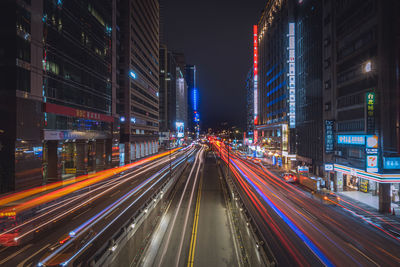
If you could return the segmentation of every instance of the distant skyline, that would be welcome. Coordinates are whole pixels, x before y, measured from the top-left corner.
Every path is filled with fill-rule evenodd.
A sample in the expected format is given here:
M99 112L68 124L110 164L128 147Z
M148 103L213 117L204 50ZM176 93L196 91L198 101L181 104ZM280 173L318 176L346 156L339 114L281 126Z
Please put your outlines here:
M163 0L162 5L162 15L165 41L170 49L181 52L185 54L187 64L195 64L197 68L197 84L200 94L200 110L203 131L210 127L214 128L220 126L221 122L226 122L230 125L244 126L246 117L246 103L245 80L252 63L252 25L257 24L266 2L265 0L254 0L247 2L242 1L212 0L194 1L172 0Z

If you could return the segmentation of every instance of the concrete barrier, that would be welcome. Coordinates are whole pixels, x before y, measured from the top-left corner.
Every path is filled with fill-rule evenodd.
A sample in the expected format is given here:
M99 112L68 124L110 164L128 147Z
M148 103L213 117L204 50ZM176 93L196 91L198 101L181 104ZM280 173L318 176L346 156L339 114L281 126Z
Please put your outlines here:
M171 192L179 178L189 163L186 162L184 167L175 172L173 171L172 177L166 181L164 183L138 210L120 229L120 230L113 235L111 239L106 242L88 261L90 266L108 266L112 267L129 266L135 266L140 258L145 248L167 205Z

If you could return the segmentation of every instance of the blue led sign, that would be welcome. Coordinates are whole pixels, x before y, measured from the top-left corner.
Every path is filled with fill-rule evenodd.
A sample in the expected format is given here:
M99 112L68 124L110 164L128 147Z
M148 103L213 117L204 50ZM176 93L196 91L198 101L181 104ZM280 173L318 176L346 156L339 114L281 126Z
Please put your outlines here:
M365 145L365 135L337 135L337 144L354 145Z
M384 169L400 169L400 157L384 157L383 160Z

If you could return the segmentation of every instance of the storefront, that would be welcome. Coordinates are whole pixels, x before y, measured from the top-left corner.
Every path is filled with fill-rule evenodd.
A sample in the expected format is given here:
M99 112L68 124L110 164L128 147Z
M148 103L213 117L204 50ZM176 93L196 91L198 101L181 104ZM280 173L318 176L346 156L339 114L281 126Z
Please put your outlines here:
M369 199L373 199L376 198L376 203L379 203L378 199L384 193L379 191L381 190L380 184L384 184L390 187L388 191L392 205L400 205L400 198L399 194L400 184L400 174L391 174L369 173L364 171L364 170L353 168L338 164L334 164L334 171L335 189L336 191L345 193L354 191L353 196L357 196L356 192L360 192L358 200L367 199L369 194Z
M111 136L105 133L92 131L88 132L72 131L62 131L44 130L43 157L43 174L45 182L50 182L56 180L65 179L96 171L102 170L111 166L112 156L112 143Z

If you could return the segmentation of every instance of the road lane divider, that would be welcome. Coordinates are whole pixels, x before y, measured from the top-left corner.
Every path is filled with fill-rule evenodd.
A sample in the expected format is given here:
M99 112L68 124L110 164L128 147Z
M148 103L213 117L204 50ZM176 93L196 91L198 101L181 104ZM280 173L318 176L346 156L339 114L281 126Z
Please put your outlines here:
M185 184L183 191L174 215L170 229L169 229L166 241L164 242L165 244L162 251L160 259L157 265L159 267L163 266L162 265L163 260L166 254L168 246L169 245L172 234L178 213L182 204L184 196L188 187L190 181L193 173L196 167L197 163L199 159L199 156L201 152L196 153L196 157L192 167Z
M188 262L187 267L192 267L194 263L194 256L196 244L197 234L198 225L200 209L201 198L201 194L203 179L201 176L200 180L199 185L197 198L195 212L193 226L191 238L189 254Z
M204 150L204 146L200 151L200 160L198 164L195 176L195 178L190 197L187 211L186 212L184 224L181 238L179 248L176 259L176 265L174 266L178 267L179 265L180 260L183 246L184 239L188 222L189 215L193 200L194 196L195 188L198 180L199 174L201 167L203 164L204 156L203 158Z

